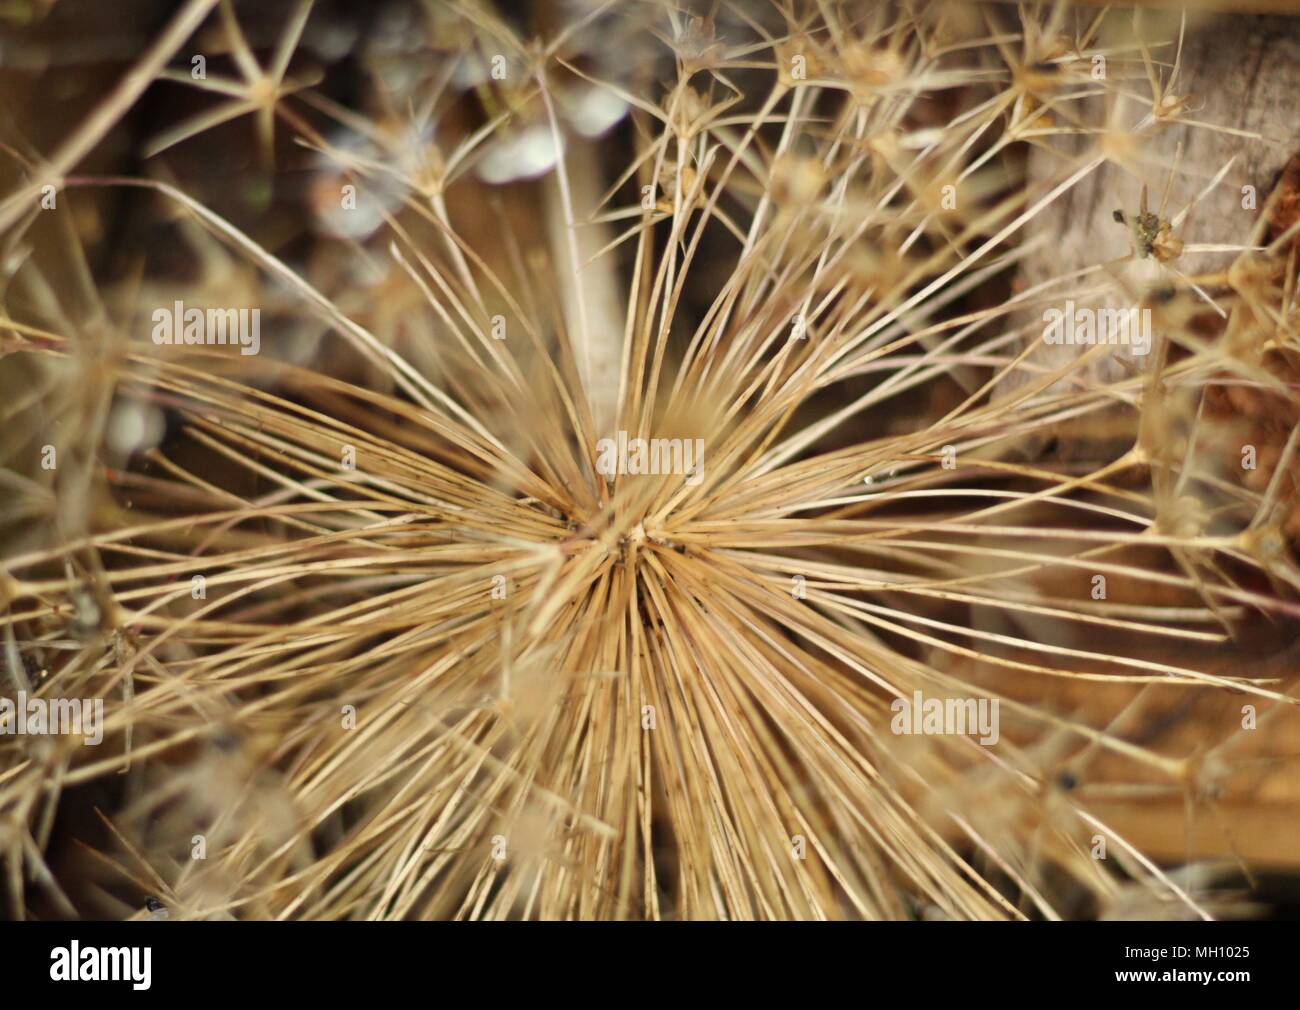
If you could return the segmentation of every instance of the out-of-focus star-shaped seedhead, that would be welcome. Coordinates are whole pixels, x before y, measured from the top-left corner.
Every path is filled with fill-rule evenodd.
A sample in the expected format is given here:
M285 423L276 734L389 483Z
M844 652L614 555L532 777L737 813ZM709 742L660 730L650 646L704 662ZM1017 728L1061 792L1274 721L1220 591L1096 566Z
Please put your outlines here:
M191 73L173 70L165 71L159 77L227 96L229 100L208 111L187 119L154 138L145 148L146 156L151 157L202 132L249 113L256 113L259 146L265 161L272 161L275 111L279 102L286 96L316 83L316 79L293 81L285 76L315 0L298 0L270 63L265 69L257 60L235 17L230 0L223 0L220 10L230 52L242 79L213 76L194 77Z

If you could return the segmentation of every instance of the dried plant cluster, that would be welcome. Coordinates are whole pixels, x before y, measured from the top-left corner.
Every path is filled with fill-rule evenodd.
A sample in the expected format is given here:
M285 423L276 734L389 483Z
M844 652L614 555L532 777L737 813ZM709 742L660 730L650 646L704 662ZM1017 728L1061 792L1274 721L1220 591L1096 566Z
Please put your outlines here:
M1296 255L1283 187L1240 218L1232 244L1199 245L1194 207L1168 205L1169 179L1235 187L1234 167L1154 156L1147 145L1168 130L1220 131L1179 88L1186 18L1061 5L775 2L548 4L515 19L484 3L385 4L360 38L307 0L264 8L189 0L92 116L40 153L9 121L3 231L3 554L0 617L6 696L104 700L103 743L66 735L0 736L0 841L8 915L146 917L146 894L182 918L1016 918L1215 914L1233 857L1210 862L1194 838L1260 799L1294 726L1294 679L1278 646L1296 629ZM1096 263L1026 285L1021 264L1052 259L1053 238L1028 226L1091 173L1117 167L1148 188L1148 204L1098 206ZM1043 358L1042 309L1118 294L1155 318L1150 356L1099 343ZM156 317L183 308L260 310L260 351L150 339ZM597 472L597 443L615 436L702 441L696 473ZM1181 802L1189 844L1171 866L1098 811L1102 802ZM896 700L997 700L1000 735L896 731ZM86 168L141 95L163 95L126 167ZM1025 168L1044 153L1055 160L1045 184ZM1189 269L1196 252L1223 258L1210 274ZM1242 445L1253 437L1259 465L1242 470Z

